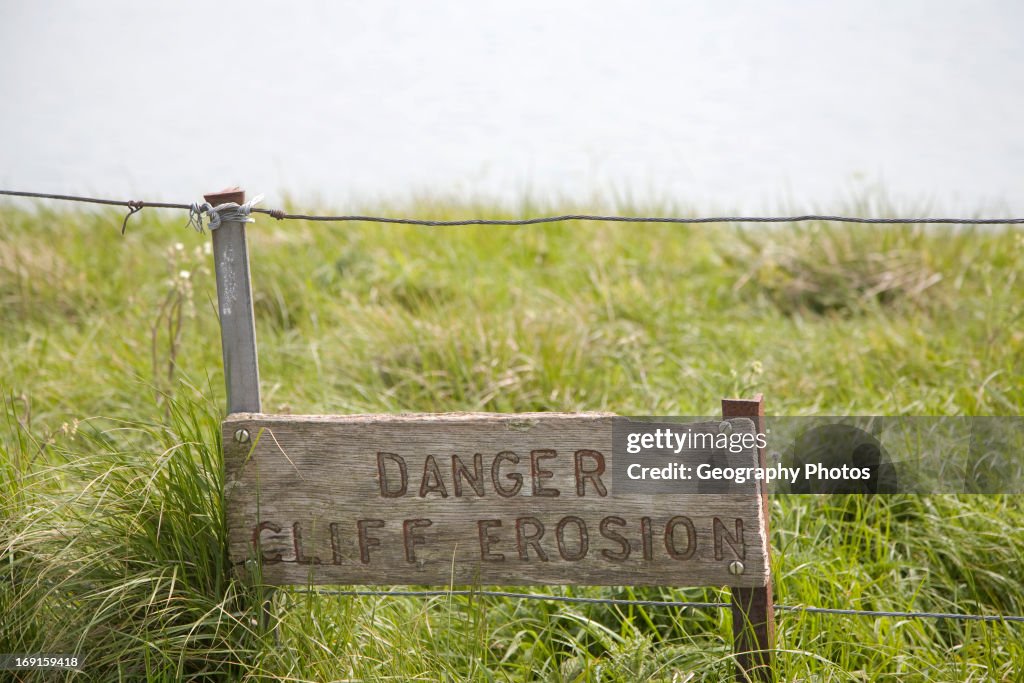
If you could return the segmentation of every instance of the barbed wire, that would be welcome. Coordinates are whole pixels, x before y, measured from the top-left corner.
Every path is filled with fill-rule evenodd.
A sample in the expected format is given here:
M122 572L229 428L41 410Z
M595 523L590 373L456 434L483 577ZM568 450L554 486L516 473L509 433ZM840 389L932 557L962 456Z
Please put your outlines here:
M278 220L299 220L317 222L368 222L436 227L475 226L521 226L572 221L581 221L666 224L773 223L808 222L814 221L865 224L936 224L959 225L1009 225L1024 224L1024 218L958 218L936 217L900 218L877 218L814 214L806 214L787 216L732 216L698 217L624 216L590 214L567 214L520 219L474 219L438 220L360 215L321 215L301 213L291 213L275 209L252 208L250 212L268 215ZM189 203L155 202L136 200L119 200L58 194L5 190L0 190L0 195L126 207L130 212L125 216L122 233L126 227L128 218L145 208L161 208L193 211L196 205Z
M293 593L356 597L488 597L581 604L596 604L626 606L691 608L698 609L720 609L733 606L731 602L716 602L649 600L618 598L601 598L566 596L538 593L524 593L484 590L433 590L411 591L355 590L304 590L289 591ZM777 604L773 606L778 611L857 616L929 619L946 619L970 621L1003 622L1013 622L1024 623L1024 616L1012 615L977 615L957 613L871 610L865 610Z

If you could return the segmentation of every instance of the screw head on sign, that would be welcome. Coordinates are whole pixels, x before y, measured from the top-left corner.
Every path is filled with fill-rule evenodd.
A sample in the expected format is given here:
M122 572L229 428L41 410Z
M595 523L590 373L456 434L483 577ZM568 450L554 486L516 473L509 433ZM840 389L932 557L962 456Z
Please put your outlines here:
M733 560L729 565L729 570L730 574L735 575L740 575L744 573L745 569L744 563L738 560Z
M250 438L249 432L245 429L239 429L234 432L234 440L239 443L247 443Z
M720 433L728 434L732 433L733 429L732 423L728 421L721 421L719 427Z

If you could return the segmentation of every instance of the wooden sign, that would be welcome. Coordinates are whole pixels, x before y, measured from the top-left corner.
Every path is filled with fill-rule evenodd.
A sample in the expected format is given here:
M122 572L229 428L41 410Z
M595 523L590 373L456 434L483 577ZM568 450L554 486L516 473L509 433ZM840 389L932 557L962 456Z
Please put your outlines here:
M262 580L269 584L507 584L658 585L763 587L769 583L768 550L762 487L755 482L727 493L662 495L616 492L613 483L613 421L624 419L605 414L491 414L300 416L238 413L223 422L230 557L242 568L261 558ZM753 420L742 418L690 426L706 431L754 432ZM757 465L759 456L754 448L729 456L734 464Z
M235 220L222 224L213 238L229 418L222 424L226 472L225 490L230 557L241 574L258 567L264 584L518 584L731 585L736 681L773 681L774 617L768 553L768 505L764 481L712 493L653 495L626 483L618 493L608 476L634 464L615 460L615 416L543 414L498 415L472 414L324 417L262 415L245 222ZM699 425L701 431L753 432L763 426L764 402L760 397L722 400L724 422ZM724 456L726 466L766 466L764 448ZM207 202L244 201L244 192L236 189L207 196Z

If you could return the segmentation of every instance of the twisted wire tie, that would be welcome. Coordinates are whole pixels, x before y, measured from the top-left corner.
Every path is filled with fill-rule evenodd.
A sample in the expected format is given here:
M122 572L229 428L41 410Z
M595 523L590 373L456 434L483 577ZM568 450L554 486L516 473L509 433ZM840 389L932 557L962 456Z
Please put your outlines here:
M138 200L130 200L126 203L129 210L123 221L121 234L124 235L126 232L127 223L130 217L143 209L145 205L144 201Z
M200 233L204 233L203 214L208 215L208 226L211 231L216 230L223 222L234 222L251 223L255 221L250 216L254 205L262 201L264 195L260 194L240 205L234 202L228 202L213 206L207 202L199 203L192 203L189 208L188 226L193 228Z

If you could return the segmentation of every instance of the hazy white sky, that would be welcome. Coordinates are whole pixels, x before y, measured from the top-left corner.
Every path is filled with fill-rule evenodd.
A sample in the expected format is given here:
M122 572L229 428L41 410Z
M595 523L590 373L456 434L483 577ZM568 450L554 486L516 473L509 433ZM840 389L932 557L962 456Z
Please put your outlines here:
M607 195L664 198L706 209L835 208L865 185L880 184L907 205L926 199L942 210L1024 209L1024 4L1008 0L983 2L862 0L854 2L617 2L602 0L487 2L172 2L0 2L0 187L44 191L91 192L109 196L190 201L207 191L236 183L275 202L284 194L341 207L351 200L434 192L507 198Z

